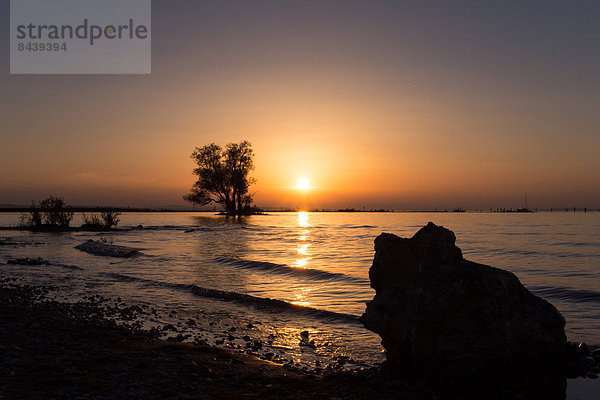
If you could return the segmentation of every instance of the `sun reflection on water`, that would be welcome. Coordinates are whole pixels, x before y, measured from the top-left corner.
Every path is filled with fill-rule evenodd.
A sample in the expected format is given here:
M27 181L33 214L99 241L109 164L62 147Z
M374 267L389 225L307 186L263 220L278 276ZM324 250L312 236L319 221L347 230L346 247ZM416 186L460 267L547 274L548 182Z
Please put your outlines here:
M312 289L308 288L299 288L294 294L294 300L291 301L292 304L304 306L310 306L311 304L307 299L306 297Z
M291 266L302 268L306 268L306 264L307 265L310 258L306 258L304 259L297 259L295 263Z
M311 245L310 243L306 243L304 244L299 244L297 248L297 253L304 256L308 256L312 255L309 253L309 248Z
M310 227L311 226L309 222L309 213L305 211L299 211L298 214L298 226L304 228Z
M299 232L300 235L298 239L301 241L306 241L308 238L309 233L310 235L310 230L306 229L308 230L303 230Z
M296 251L299 256L295 262L292 266L300 268L307 268L308 263L311 259L311 254L309 251L310 243L306 243L310 238L310 229L311 225L309 222L309 213L301 210L298 214L298 220L297 218L298 227L301 228L298 233L298 239L301 243L297 244Z

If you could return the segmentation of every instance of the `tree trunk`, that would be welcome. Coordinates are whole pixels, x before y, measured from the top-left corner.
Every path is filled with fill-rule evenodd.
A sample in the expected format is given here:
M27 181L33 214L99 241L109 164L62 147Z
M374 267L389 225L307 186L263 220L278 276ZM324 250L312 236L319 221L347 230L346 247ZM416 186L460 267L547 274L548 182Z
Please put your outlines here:
M235 205L234 201L235 197L235 193L234 195L234 199L230 199L229 195L227 194L225 197L225 210L226 214L232 215L234 213L235 209Z
M237 196L237 212L240 217L243 213L242 198L241 193L238 193Z

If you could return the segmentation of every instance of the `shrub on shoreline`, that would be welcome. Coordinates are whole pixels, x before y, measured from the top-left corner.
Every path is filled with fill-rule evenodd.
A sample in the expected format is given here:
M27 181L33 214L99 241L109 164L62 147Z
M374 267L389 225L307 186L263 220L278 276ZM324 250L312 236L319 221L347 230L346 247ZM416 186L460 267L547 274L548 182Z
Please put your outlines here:
M108 211L103 211L98 214L97 213L93 213L88 216L84 213L83 218L84 223L83 223L82 227L87 227L99 229L110 229L117 226L120 221L119 217L122 213L112 210L106 210Z
M29 215L25 214L21 216L21 225L36 228L46 227L63 229L68 228L74 216L71 206L67 205L63 198L51 196L37 203L33 201L29 213Z

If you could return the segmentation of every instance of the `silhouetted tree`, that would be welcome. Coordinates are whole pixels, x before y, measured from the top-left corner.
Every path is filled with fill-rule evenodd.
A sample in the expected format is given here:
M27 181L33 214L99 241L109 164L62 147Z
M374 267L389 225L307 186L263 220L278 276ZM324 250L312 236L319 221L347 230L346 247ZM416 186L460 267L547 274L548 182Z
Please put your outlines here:
M213 143L202 147L197 147L191 156L197 165L193 172L198 178L191 190L184 198L187 202L204 205L214 202L221 204L228 215L240 215L251 213L251 207L253 195L249 193L249 188L256 180L249 175L254 168L253 159L254 153L248 140L237 143L230 143L223 148Z
M51 227L68 228L71 221L74 215L72 208L65 203L64 199L52 196L37 203L33 202L28 217L24 216L21 218L22 224L35 227L41 227L46 226Z
M83 220L84 224L81 226L94 229L110 229L117 226L120 221L119 217L122 213L112 210L108 210L102 211L99 215L94 213L88 216L84 212L83 216Z
M52 196L41 201L39 205L45 224L53 226L65 227L69 227L70 222L73 218L74 214L71 207L65 203L64 198L54 197Z

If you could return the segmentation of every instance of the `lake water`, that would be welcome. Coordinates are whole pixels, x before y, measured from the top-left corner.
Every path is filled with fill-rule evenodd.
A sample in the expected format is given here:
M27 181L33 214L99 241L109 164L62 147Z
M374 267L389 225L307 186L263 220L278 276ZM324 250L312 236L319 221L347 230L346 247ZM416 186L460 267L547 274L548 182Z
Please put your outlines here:
M119 226L124 231L105 233L78 232L58 234L0 231L0 235L21 245L0 246L0 264L17 257L42 257L52 264L44 266L2 266L2 275L19 277L24 282L57 286L55 296L70 301L96 294L155 309L155 316L142 321L145 325L179 324L180 330L213 344L232 328L234 339L224 341L225 346L243 348L245 334L264 343L263 350L301 366L325 366L333 362L350 369L381 362L384 357L378 336L365 330L356 320L375 293L369 286L368 271L374 254L373 239L382 232L391 232L408 238L429 221L453 230L466 259L512 271L533 292L554 304L567 320L566 332L569 339L600 346L600 213L314 213L298 212L246 217L240 221L204 213L124 213ZM97 240L101 237L118 244L142 249L141 255L128 259L100 257L78 251L73 247L89 239ZM239 297L223 299L222 291L204 298L193 294L193 286L250 295L256 298L279 300L302 307L286 308L279 302L257 301ZM299 346L299 332L308 330L318 348ZM18 225L19 213L0 214L0 226ZM186 324L191 318L196 322L192 327ZM82 223L77 215L74 226ZM145 229L132 229L140 225Z

